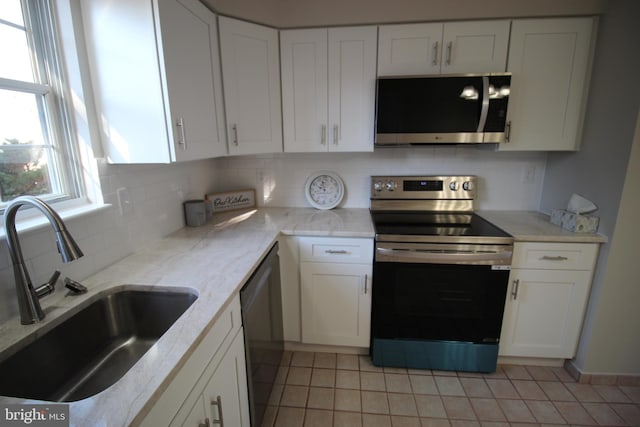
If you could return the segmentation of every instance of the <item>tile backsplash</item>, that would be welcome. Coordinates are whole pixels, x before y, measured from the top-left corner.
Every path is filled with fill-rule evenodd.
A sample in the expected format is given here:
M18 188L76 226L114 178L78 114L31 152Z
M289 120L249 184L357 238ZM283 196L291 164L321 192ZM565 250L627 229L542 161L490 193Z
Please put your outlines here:
M104 201L112 206L104 210L68 221L67 226L86 256L69 264L61 263L50 228L21 233L20 241L33 283L37 285L45 282L56 268L62 270L61 278L68 276L76 280L81 280L146 245L184 226L182 202L215 191L255 188L258 206L277 206L308 207L303 191L305 180L310 173L317 170L330 170L339 174L346 183L346 198L341 206L366 208L369 204L369 179L370 175L473 174L478 175L477 209L532 210L538 209L546 162L546 153L517 153L495 152L492 146L440 146L436 147L409 147L381 149L371 153L341 153L279 154L230 157L168 165L109 165L100 160L98 166ZM18 314L12 268L4 241L0 245L0 322ZM117 190L127 188L131 201L131 212L121 214L118 204Z

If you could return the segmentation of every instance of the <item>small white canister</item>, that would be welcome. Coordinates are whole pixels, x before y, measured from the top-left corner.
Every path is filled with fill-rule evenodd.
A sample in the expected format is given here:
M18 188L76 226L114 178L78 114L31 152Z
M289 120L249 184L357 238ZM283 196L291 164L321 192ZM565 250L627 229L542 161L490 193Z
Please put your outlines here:
M185 222L187 226L195 227L204 225L206 222L206 209L204 200L198 199L194 200L188 200L183 203L184 209L185 218Z

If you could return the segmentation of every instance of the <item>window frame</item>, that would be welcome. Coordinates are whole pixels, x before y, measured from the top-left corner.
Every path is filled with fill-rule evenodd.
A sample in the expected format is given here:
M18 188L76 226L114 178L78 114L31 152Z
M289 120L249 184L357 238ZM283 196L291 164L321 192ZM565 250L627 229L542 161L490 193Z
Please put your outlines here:
M72 115L73 106L69 99L69 88L65 71L64 49L60 41L59 24L54 3L50 0L20 0L23 14L28 46L34 52L30 55L35 82L30 82L0 78L0 88L21 93L35 95L39 111L40 121L45 140L44 147L49 147L49 171L52 194L37 196L51 203L56 203L80 199L86 196L84 178L76 134L76 129ZM4 202L0 201L0 214L10 201Z

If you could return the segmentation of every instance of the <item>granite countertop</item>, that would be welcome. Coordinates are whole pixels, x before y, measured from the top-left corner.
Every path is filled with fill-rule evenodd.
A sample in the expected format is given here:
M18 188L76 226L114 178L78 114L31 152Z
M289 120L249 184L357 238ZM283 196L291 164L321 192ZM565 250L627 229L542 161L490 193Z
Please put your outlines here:
M534 211L480 211L478 214L513 236L515 241L569 243L603 243L607 242L606 236L598 233L577 233L565 230L558 226L550 223L549 219L549 215Z
M89 398L70 403L70 422L72 426L98 425L103 426L122 426L131 424L136 418L141 419L168 384L228 303L232 300L277 239L279 234L373 238L374 232L368 209L340 209L325 211L303 208L263 208L255 210L229 212L216 215L212 221L202 227L182 229L82 281L90 290L82 296L68 297L62 288L41 301L47 316L40 324L24 326L19 324L19 317L0 324L0 352L18 347L22 340L33 340L59 323L61 314L76 310L80 304L96 297L99 293L115 287L154 289L161 288L191 288L200 296L177 322L158 340L153 351L148 352L118 381L106 390ZM33 400L0 397L0 403L39 403Z

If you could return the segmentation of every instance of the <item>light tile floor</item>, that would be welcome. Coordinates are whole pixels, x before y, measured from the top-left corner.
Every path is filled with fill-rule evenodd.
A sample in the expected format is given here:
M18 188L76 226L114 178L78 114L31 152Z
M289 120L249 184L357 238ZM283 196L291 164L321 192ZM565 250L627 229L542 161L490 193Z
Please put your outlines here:
M368 356L329 353L285 352L264 421L263 426L290 427L334 426L369 427L485 426L489 427L512 426L640 426L640 387L579 384L562 368L504 365L491 374L384 368L373 366Z

